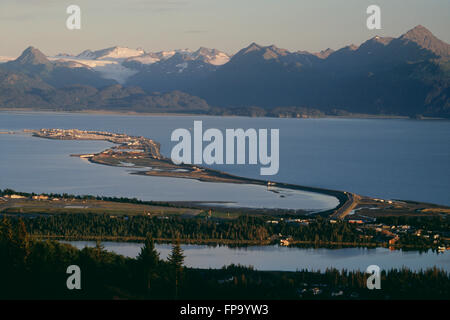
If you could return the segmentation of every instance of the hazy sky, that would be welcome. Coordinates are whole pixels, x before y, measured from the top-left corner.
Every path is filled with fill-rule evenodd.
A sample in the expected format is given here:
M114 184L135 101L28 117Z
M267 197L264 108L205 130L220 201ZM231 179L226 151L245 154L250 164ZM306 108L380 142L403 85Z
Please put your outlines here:
M450 0L242 0L46 0L0 0L0 56L17 56L31 44L50 56L61 52L78 53L85 49L99 49L117 45L134 48L141 47L147 51L154 51L183 48L196 49L201 46L209 47L233 53L253 42L265 45L273 44L291 50L319 51L329 47L336 49L351 43L358 44L376 35L398 36L420 23L428 28L440 39L450 43ZM366 7L374 3L381 7L382 30L369 31L366 27ZM82 12L82 29L74 31L67 30L65 23L67 18L66 9L71 4L80 5Z

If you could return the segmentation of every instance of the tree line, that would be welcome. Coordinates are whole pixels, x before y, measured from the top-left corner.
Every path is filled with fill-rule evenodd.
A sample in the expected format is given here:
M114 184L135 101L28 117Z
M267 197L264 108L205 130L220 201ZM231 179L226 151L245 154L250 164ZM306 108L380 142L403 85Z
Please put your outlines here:
M159 216L145 216L141 215L125 216L118 215L113 217L104 214L82 213L71 214L35 215L31 218L24 219L25 224L31 234L45 236L58 236L70 238L99 237L105 236L109 238L120 237L144 237L148 234L157 239L208 240L254 241L260 243L280 236L291 237L295 240L313 242L343 242L361 244L367 243L369 240L361 235L363 231L366 235L373 233L369 230L358 230L354 225L341 221L331 223L325 219L318 217L307 225L295 222L290 222L282 220L275 224L267 222L267 217L252 216L244 215L232 220L219 219L206 217L194 217L186 218L178 216L171 217ZM12 219L13 223L17 223L17 219Z
M184 252L176 240L169 257L163 261L155 248L154 242L150 234L146 236L144 244L136 259L128 258L105 250L100 241L95 247L79 250L71 245L52 241L31 240L23 220L19 219L15 224L8 217L3 217L0 222L0 290L0 299L195 299L385 299L446 299L450 293L450 275L445 271L435 268L416 272L406 269L382 271L381 276L382 290L367 290L366 283L368 274L360 271L354 271L330 269L323 271L272 272L255 270L251 267L236 265L225 266L221 269L199 269L184 267ZM67 266L78 265L81 271L81 290L69 290L66 285Z
M43 241L31 240L24 222L21 218L14 225L6 216L0 222L0 275L2 285L0 287L0 299L28 299L32 298L47 299L82 299L89 298L98 299L119 297L126 298L136 297L168 299L177 298L180 284L184 270L184 255L179 243L174 241L173 249L166 261L162 260L156 250L151 236L147 235L144 245L136 259L131 259L106 251L99 240L94 248L85 247L81 251L70 245L52 241ZM69 291L66 285L67 268L72 265L79 266L82 271L82 290Z

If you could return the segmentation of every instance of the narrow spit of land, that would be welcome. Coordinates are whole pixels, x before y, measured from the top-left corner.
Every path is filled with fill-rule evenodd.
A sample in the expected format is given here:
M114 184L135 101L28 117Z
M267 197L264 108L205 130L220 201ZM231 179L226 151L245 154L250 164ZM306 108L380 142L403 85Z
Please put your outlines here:
M197 244L216 244L233 246L281 244L291 246L340 247L349 246L382 247L409 249L432 249L441 252L449 248L447 221L450 211L449 207L409 201L376 199L342 191L314 188L239 177L218 171L191 165L176 165L160 154L160 144L148 138L106 132L56 129L41 129L28 132L39 138L66 140L101 140L113 143L111 147L98 153L74 155L102 165L141 168L140 175L159 176L194 179L210 182L243 183L247 184L264 185L276 192L277 188L286 188L318 193L336 197L340 204L334 209L313 213L302 210L227 208L211 203L171 201L167 202L145 201L134 199L46 194L28 194L7 190L0 193L0 214L16 218L24 218L34 238L80 240L142 241L149 225L155 228L153 237L160 242L170 242L175 238L181 238L181 242ZM179 230L198 230L194 232L179 234ZM143 230L136 230L135 225L141 226ZM105 226L109 232L105 235Z
M246 208L234 212L220 211L216 209L188 207L174 203L143 201L135 199L94 196L77 196L65 194L31 194L7 189L0 192L0 217L7 217L17 222L19 218L23 220L33 239L114 241L125 242L143 242L148 231L159 243L172 243L174 238L183 243L211 245L246 246L279 244L285 246L316 247L388 247L392 249L423 250L433 249L442 252L450 248L450 239L448 235L448 221L450 209L418 203L400 205L400 202L373 210L367 207L367 199L360 198L365 207L359 207L358 211L370 211L363 214L365 221L360 221L353 218L338 221L334 218L298 214L283 214L271 212L249 212ZM371 212L377 211L376 216L369 216ZM404 214L414 208L414 213Z
M377 199L359 195L350 192L318 188L240 177L216 170L195 165L183 164L177 165L160 153L160 144L151 139L145 137L99 131L89 131L74 129L42 129L38 130L24 130L35 137L62 140L99 140L111 142L113 146L98 153L71 155L86 159L94 163L113 166L144 169L133 173L138 175L195 179L206 182L216 182L263 185L270 189L281 188L290 189L322 194L335 197L339 202L338 206L333 209L315 213L315 215L319 215L333 219L351 219L357 221L366 220L378 215L413 215L422 214L422 210L436 210L442 212L448 209L441 206L407 201ZM180 205L190 207L196 207L196 202L187 202ZM259 210L273 215L277 210ZM179 202L174 201L177 206Z
M205 182L217 182L262 185L272 188L281 188L298 190L332 196L338 199L339 203L336 208L319 213L325 215L336 214L340 217L343 217L350 212L347 208L352 207L356 198L351 196L348 192L318 188L246 178L233 175L220 171L195 165L185 164L176 165L169 159L160 154L160 144L151 139L144 137L131 136L124 134L113 133L101 131L89 131L74 129L42 129L40 130L24 130L30 133L35 137L50 139L65 140L101 140L110 142L116 144L113 146L98 153L90 154L81 154L71 155L86 159L94 163L113 166L147 169L134 172L133 174L152 176L194 179Z

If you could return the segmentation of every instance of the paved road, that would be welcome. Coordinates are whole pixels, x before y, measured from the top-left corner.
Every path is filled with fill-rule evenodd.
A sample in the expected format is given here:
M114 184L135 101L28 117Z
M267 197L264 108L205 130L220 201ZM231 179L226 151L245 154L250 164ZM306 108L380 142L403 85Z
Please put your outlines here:
M360 196L356 194L348 192L346 193L348 197L348 199L347 200L342 207L341 207L333 213L330 217L333 218L343 219L357 206L359 199L360 201Z

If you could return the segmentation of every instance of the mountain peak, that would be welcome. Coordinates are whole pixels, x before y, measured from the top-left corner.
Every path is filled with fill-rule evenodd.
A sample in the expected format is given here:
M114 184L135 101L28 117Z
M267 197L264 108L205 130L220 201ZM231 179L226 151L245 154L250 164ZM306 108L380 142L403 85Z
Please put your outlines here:
M254 42L252 42L249 46L243 49L244 54L245 53L249 53L249 52L261 50L263 47L258 44Z
M198 50L192 53L191 54L192 57L197 60L202 60L207 63L214 65L222 65L226 63L230 60L230 56L227 54L216 49L212 49L204 47L200 47Z
M205 47L201 46L196 52L201 53L208 53L213 51L217 49L212 49Z
M417 25L417 26L413 28L408 31L403 35L401 36L404 38L411 38L419 36L434 36L431 31L430 31L425 27L421 25Z
M275 59L285 55L289 54L288 50L279 48L278 47L274 45L266 46L262 46L254 42L247 47L243 49L236 54L236 56L246 55L252 53L257 53L255 54L260 55L266 60Z
M450 57L450 45L442 41L433 35L434 34L422 25L418 25L404 34L399 38L401 41L408 42L413 42L424 49L432 52L440 57Z
M208 56L216 54L217 50L216 49L212 49L204 47L201 47L196 51L191 54L196 57L199 56Z
M50 65L51 63L43 53L38 49L34 47L30 46L15 60L17 63L24 64L38 65L42 64L46 65Z
M322 50L319 52L314 53L312 54L322 59L325 59L334 52L336 52L333 49L329 48L325 49L327 50ZM307 53L309 52L304 52Z

